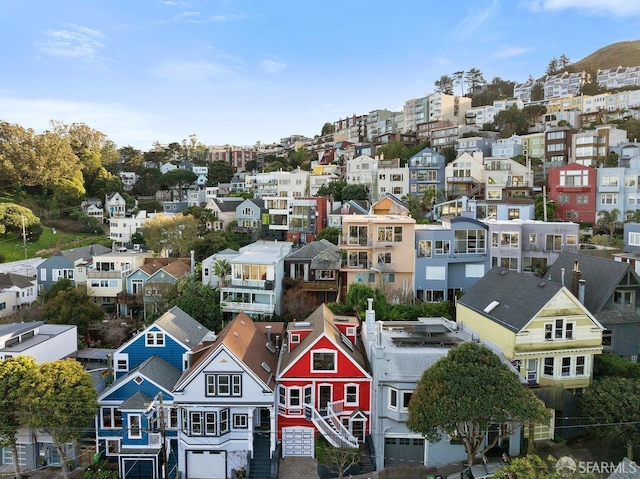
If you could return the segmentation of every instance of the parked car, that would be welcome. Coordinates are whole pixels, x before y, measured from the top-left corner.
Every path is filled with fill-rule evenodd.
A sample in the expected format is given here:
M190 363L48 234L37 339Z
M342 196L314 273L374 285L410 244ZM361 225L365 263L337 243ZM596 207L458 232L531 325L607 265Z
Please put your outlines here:
M493 477L496 470L503 466L504 462L492 462L488 463L483 463L466 467L462 472L452 474L447 477L447 479L488 479Z

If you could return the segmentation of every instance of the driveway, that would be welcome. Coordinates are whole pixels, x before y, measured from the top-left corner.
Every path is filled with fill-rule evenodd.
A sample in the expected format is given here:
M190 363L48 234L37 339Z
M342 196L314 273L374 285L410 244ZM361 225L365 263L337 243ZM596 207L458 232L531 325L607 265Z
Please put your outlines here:
M317 471L318 467L317 459L297 457L287 457L280 460L278 479L320 479Z

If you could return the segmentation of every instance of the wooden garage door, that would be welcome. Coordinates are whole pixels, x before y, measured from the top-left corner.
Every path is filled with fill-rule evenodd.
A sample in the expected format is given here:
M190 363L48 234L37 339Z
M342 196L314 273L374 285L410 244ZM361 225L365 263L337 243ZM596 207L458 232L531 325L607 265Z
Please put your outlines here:
M187 451L187 462L186 479L226 479L226 451Z
M282 429L283 441L283 457L314 457L314 428L310 427L297 427L286 427Z

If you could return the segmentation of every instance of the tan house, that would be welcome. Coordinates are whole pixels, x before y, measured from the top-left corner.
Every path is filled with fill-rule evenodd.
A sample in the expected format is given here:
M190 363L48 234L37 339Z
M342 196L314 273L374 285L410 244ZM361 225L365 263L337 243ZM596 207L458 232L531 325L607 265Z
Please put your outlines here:
M535 440L553 438L553 427L563 427L562 436L566 438L565 418L575 417L573 395L580 393L592 380L594 356L602 353L602 335L604 328L570 290L561 284L497 267L494 267L456 302L457 322L482 342L495 344L520 372L526 382L545 403L553 415L550 425L537 427Z
M346 294L349 285L353 283L367 283L372 287L382 289L389 297L399 293L413 295L415 271L415 220L409 216L408 209L393 196L387 195L372 205L369 215L343 215L342 220L342 235L339 244L342 256L342 295Z

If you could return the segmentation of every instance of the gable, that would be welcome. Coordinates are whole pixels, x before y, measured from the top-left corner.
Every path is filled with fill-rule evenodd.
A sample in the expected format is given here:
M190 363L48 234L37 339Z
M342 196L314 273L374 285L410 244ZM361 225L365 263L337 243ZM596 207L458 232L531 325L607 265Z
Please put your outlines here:
M189 350L164 330L154 323L118 349L114 352L114 358L120 355L124 354L128 355L128 365L130 371L153 355L157 355L181 371L183 370L183 354ZM159 345L155 344L151 345L147 343L147 333L162 333L164 338L164 345Z
M133 395L138 392L142 392L151 397L155 396L159 390L163 390L163 398L168 401L172 401L173 397L170 390L167 390L140 374L133 373L131 377L118 384L112 388L107 388L102 394L99 399L100 402L120 402L124 401ZM140 378L143 380L138 384L135 378Z
M348 354L343 350L341 346L337 346L327 335L323 334L318 337L314 342L298 355L296 359L284 370L279 373L279 379L294 378L366 378L370 377L369 373L362 367ZM316 352L325 352L334 354L336 366L335 371L321 371L323 370L312 371L312 361Z

